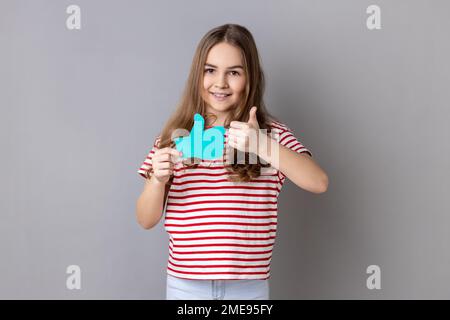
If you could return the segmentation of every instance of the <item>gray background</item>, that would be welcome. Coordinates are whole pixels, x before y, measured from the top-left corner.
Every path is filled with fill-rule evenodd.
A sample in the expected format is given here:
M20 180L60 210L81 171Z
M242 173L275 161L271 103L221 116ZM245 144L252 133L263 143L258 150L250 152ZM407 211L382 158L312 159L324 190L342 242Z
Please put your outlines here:
M135 204L145 182L136 172L181 95L196 45L206 31L224 23L239 23L250 29L256 39L267 78L266 102L270 111L290 126L330 177L328 192L318 195L304 191L287 180L279 200L278 235L272 262L271 299L371 299L450 298L450 216L449 90L450 50L448 38L450 5L448 1L348 1L130 1L0 1L0 137L1 141L0 186L0 298L47 299L164 299L168 241L162 222L150 232L140 228L135 219ZM82 268L82 290L66 290L66 266L75 264ZM366 8L371 4L380 5L382 29L371 31L366 28ZM81 8L81 30L66 29L66 6L77 3ZM366 288L366 267L373 264L381 267L381 291Z

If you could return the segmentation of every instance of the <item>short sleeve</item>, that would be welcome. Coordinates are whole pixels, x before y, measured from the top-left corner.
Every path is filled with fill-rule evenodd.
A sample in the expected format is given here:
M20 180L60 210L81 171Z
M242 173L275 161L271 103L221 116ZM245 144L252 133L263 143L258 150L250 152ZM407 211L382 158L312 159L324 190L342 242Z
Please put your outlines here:
M279 139L279 143L284 146L287 147L292 150L299 153L305 152L309 153L310 157L312 154L309 149L304 146L297 138L294 134L291 129L287 129L287 130L280 133Z
M152 158L156 150L158 149L161 136L159 134L155 139L153 145L151 149L142 163L138 171L137 172L144 178L146 178L146 172L149 171L151 172L152 166Z
M305 152L309 154L312 158L312 152L305 146L300 142L295 134L290 128L285 125L281 125L278 131L279 133L278 140L280 144L298 153L302 153ZM286 176L280 171L279 170L279 175L281 180L284 180Z

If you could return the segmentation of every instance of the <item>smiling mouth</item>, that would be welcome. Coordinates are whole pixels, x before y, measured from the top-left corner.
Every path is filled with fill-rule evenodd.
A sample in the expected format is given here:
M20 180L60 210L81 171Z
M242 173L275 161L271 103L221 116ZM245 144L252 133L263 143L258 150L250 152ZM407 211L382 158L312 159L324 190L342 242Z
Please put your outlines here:
M210 92L210 94L214 95L216 97L222 98L230 96L232 94L222 94Z

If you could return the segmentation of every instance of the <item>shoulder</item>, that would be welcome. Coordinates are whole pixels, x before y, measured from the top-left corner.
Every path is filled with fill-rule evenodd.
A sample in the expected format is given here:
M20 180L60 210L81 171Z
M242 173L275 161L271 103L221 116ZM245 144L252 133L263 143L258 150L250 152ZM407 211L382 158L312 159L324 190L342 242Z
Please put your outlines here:
M270 123L269 124L271 128L271 129L279 133L289 132L292 131L286 124L277 120L272 120L268 122Z

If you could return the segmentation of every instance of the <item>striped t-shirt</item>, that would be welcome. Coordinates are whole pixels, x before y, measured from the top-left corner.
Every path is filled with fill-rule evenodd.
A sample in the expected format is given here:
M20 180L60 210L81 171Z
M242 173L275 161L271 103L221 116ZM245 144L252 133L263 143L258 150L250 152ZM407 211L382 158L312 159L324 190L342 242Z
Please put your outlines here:
M233 182L227 180L227 173L222 160L202 160L196 168L186 168L180 161L174 165L173 180L167 197L164 226L169 236L169 252L167 273L176 277L190 279L268 279L270 275L270 264L277 231L277 199L286 177L282 172L272 167L261 168L261 176L248 182ZM281 144L299 153L306 152L312 154L294 135L291 129L278 121L271 121L271 129L276 134L271 136ZM152 167L152 157L162 136L158 135L151 150L137 172L145 178L145 173ZM226 149L228 128L226 129L224 142Z

